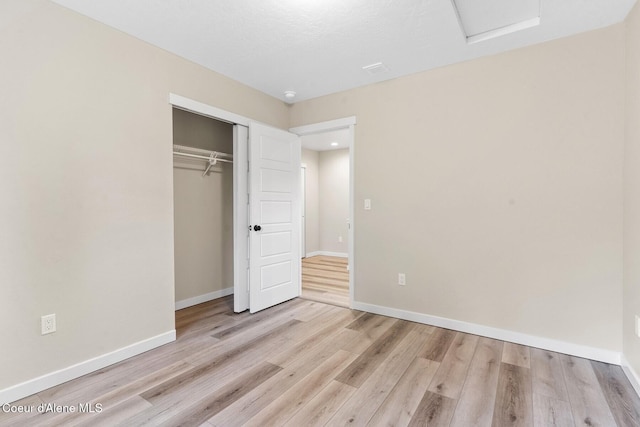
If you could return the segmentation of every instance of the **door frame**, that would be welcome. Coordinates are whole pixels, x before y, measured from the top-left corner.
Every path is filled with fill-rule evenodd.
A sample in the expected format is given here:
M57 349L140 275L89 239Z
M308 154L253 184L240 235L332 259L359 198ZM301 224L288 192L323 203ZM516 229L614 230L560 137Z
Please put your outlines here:
M300 182L301 190L301 202L300 206L301 216L300 249L301 259L306 257L306 170L307 166L305 163L301 163L301 184Z
M249 264L249 242L248 229L249 225L248 204L248 128L251 120L243 116L214 107L170 92L169 97L169 104L174 108L192 112L196 114L229 123L234 125L233 155L234 159L233 177L234 245L234 312L240 312L249 309Z
M349 307L353 308L354 297L355 293L355 243L354 239L355 231L355 219L354 210L355 204L354 187L354 169L355 135L356 115L343 118L290 128L289 132L302 136L336 130L347 129L349 142L349 214L348 247L349 285Z

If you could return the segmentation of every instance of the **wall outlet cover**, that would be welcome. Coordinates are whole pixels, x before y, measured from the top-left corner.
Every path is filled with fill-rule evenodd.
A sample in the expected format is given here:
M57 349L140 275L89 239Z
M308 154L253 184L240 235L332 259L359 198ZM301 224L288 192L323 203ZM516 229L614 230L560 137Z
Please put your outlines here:
M56 332L56 315L54 314L50 314L41 317L41 333L42 335L49 334L55 332Z

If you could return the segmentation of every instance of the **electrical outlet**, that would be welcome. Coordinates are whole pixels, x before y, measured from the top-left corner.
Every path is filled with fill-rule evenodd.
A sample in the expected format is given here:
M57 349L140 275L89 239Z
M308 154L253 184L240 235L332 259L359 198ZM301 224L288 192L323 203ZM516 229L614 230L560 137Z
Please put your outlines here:
M404 273L399 273L398 276L398 285L405 286L406 284L406 277Z
M343 238L340 234L338 237L338 242L341 243L343 242Z
M640 318L637 314L635 317L635 332L636 336L640 337Z
M56 332L56 315L54 314L49 314L51 315L46 315L41 317L41 334L43 335L52 333Z

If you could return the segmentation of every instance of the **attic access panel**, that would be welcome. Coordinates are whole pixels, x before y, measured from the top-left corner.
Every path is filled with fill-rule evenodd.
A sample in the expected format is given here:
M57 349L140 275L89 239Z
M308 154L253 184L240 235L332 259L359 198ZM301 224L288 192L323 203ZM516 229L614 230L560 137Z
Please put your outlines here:
M540 24L540 0L452 0L455 9L462 29L466 37L468 45L481 41L504 35L535 26Z

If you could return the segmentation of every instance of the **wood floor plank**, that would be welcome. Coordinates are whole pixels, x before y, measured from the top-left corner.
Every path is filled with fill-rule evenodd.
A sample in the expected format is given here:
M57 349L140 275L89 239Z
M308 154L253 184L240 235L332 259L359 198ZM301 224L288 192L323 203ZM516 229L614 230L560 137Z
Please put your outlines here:
M255 340L246 343L242 346L233 349L214 359L209 362L198 366L142 393L142 397L154 404L161 400L170 400L176 395L181 393L195 382L200 381L208 375L238 362L241 357L246 359L251 349L266 344L266 342L279 334L281 329L288 329L300 321L293 320L286 323L279 328L268 333Z
M378 339L386 333L398 320L389 317L377 315L369 313L365 313L364 315L357 319L350 325L345 328L359 332L358 338L346 343L344 349L351 352L359 354L364 352Z
M241 323L235 325L214 334L212 336L221 340L227 339L233 336L238 335L249 329L256 327L265 328L266 324L276 323L282 320L278 318L278 314L286 314L286 318L293 319L297 316L291 312L292 306L280 304L267 310L260 311ZM304 308L308 307L309 303L302 300L294 300L296 303L296 309Z
M134 397L175 377L192 369L193 366L183 361L180 361L153 372L148 375L141 378L111 389L98 397L91 399L87 397L77 401L90 404L94 406L99 404L104 409L106 414L101 416L101 418L111 419L112 418L125 419L122 413L128 413L133 415L136 411L129 408L145 409L152 404L141 398L146 404L134 400L127 403L123 403ZM85 414L78 412L73 413L51 414L45 414L46 420L45 425L73 425L80 419L85 418ZM119 408L118 411L111 412L111 408Z
M233 310L233 296L230 295L205 302L199 304L175 311L175 315L176 323L186 318L196 318L203 317L203 313L206 315L216 314L222 312L228 312Z
M318 257L309 257L302 260L304 264L312 267L333 268L337 271L343 271L347 269L348 262L347 264L346 258L332 257L322 260Z
M531 363L533 387L534 394L538 394L550 397L561 401L569 402L561 361L560 354L542 349L531 348Z
M415 412L409 424L410 427L420 427L424 426L435 427L445 427L449 426L456 407L457 401L444 396L426 391ZM466 426L476 426L473 423Z
M440 364L439 369L429 387L429 391L454 399L458 399L464 384L469 366L479 339L479 336L462 333L458 333L449 347Z
M295 415L300 409L308 403L323 389L332 381L334 377L348 365L357 356L342 350L340 350L315 369L308 375L290 388L284 393L244 424L247 427L261 427L265 425L282 425Z
M424 341L424 335L414 330L408 333L406 337L398 344L383 362L366 380L340 408L328 422L326 426L365 426L386 398L416 356Z
M419 357L439 362L442 362L444 356L447 352L456 335L456 332L451 330L439 328L435 328L430 338L425 342L423 347L420 352Z
M372 330L380 327L389 318L385 316L381 316L371 313L365 313L354 320L349 324L344 327L347 329L351 329L359 332L363 332Z
M73 425L77 427L111 427L125 421L131 417L143 411L151 406L150 403L138 396L133 396L113 406L105 406L103 411L83 420L81 422L72 424L68 423L60 424L58 425Z
M386 425L399 426L405 426L409 424L429 385L439 366L440 365L436 362L420 358L415 358L374 415L369 424L376 426Z
M349 285L349 273L347 269L347 260L336 257L324 257L316 256L302 259L302 269L301 273L302 281L302 298L348 307L350 302Z
M295 319L303 322L307 322L312 320L317 317L327 313L337 313L341 310L337 307L329 306L326 304L315 302L310 302L307 308L303 311L299 311L295 318Z
M313 275L303 274L302 278L305 282L306 287L314 287L318 289L332 289L336 291L342 290L348 293L348 286L346 289L344 286L344 280L340 278L331 277L319 275Z
M337 381L333 380L310 401L305 405L283 426L288 427L293 427L308 426L306 427L324 426L335 413L351 396L357 389Z
M5 411L4 409L0 409L0 425L12 427L17 426L22 426L31 424L31 420L35 417L39 416L37 409L40 404L44 403L42 399L36 394L35 394L19 400L12 403L13 406L18 407L27 408L27 412L18 413L18 412Z
M279 335L278 331L289 334L292 331L285 325L292 325L296 323L303 323L296 319L299 313L304 312L306 305L295 304L290 311L271 311L272 307L257 314L265 312L271 312L271 316L260 323L251 322L252 327L244 328L242 333L232 334L226 337L214 346L202 351L191 354L185 360L195 365L199 365L208 362L213 357L225 354L234 348L244 346L257 339L262 341L267 340L271 337ZM307 304L312 303L308 301L303 301Z
M129 417L149 408L151 404L139 396L133 395L123 400L119 399L115 405L92 405L90 408L85 405L89 402L79 401L74 406L74 412L63 412L59 413L53 412L42 413L35 419L30 420L29 422L20 424L21 426L38 427L63 426L110 425L123 421ZM82 404L84 408L79 407ZM2 426L7 425L3 423Z
M574 423L571 411L571 407L569 403L555 398L535 393L533 395L533 415L534 427L573 427Z
M492 423L493 427L520 426L533 426L533 404L531 378L529 369L514 365L505 363L501 363L498 381L497 392Z
M355 387L359 387L393 350L398 343L412 330L413 326L412 322L401 320L397 320L388 330L375 341L371 345L368 349L364 352L337 376L336 380Z
M222 298L187 308L175 312L176 328L183 329L193 323L204 322L213 317L223 314L229 314L233 306L233 300L228 298Z
M342 294L339 292L323 290L324 291L319 291L315 289L307 288L302 290L301 297L310 300L338 306L343 307L348 307L349 303L349 296L347 292L345 292Z
M513 343L506 342L504 345L502 361L503 363L507 363L519 366L526 368L530 368L530 351L529 347Z
M212 336L218 332L241 322L241 319L237 317L231 316L227 313L220 313L215 315L189 322L189 323L183 326L176 326L180 334L176 337L183 339L192 336L201 336L202 334L206 334Z
M354 354L361 354L370 346L372 341L368 338L363 337L361 333L350 329L342 329L335 337L334 339L339 348L343 350L348 351Z
M450 426L459 427L466 427L472 425L476 427L487 427L491 426L497 390L498 379L504 342L482 337L479 341L469 367L466 380L462 389L455 413Z
M304 281L305 285L302 290L307 289L325 290L342 294L348 294L349 290L348 286L345 286L345 280L338 278L331 278L326 276L314 275L302 274L302 280Z
M353 334L347 339L340 339L340 334L346 331L342 327L352 321L355 314L350 310L344 310L337 313L329 319L319 319L324 327L316 333L309 333L308 336L289 348L281 351L268 359L268 361L282 367L286 367L298 360L308 352L316 352L317 347L322 345L326 340L330 339L335 349L342 349L342 343L355 339Z
M633 389L629 381L623 372L616 366L600 362L591 361L591 364L611 410L612 414L619 426L640 426L640 399Z
M283 368L266 362L263 362L241 375L236 379L197 403L163 423L164 426L173 426L198 425L204 422L252 390L257 386L270 378Z
M324 266L320 267L312 267L308 265L305 265L302 274L307 276L314 277L326 278L337 279L341 282L348 278L348 272L344 269L339 269L340 271L328 268Z
M331 265L344 268L348 265L348 258L344 257L327 256L323 255L308 257L303 260L309 264L327 265Z
M160 423L180 413L192 400L194 396L204 396L214 392L256 365L257 361L267 359L280 350L292 344L291 336L297 335L296 326L308 327L310 325L297 321L289 321L290 325L286 324L269 332L262 337L244 344L244 347L235 348L222 355L212 357L212 360L195 369L205 368L197 374L190 372L185 375L169 381L141 395L152 402L154 406L141 415L144 422ZM261 341L259 345L254 344Z
M328 340L315 347L310 351L301 353L299 357L271 379L261 385L208 421L212 424L225 427L241 425L254 416L308 375L317 367L325 363L340 350ZM356 356L343 351L342 353L350 355L349 364Z
M39 394L41 399L46 402L55 402L59 404L75 404L81 401L91 401L114 389L125 386L129 383L137 380L182 360L195 351L202 351L210 347L216 340L205 335L199 340L188 340L185 345L179 345L174 342L142 354L134 358L123 361L79 378L44 391Z
M562 366L573 417L576 426L615 426L616 424L612 414L594 371L589 361L575 357L566 355L561 355Z

